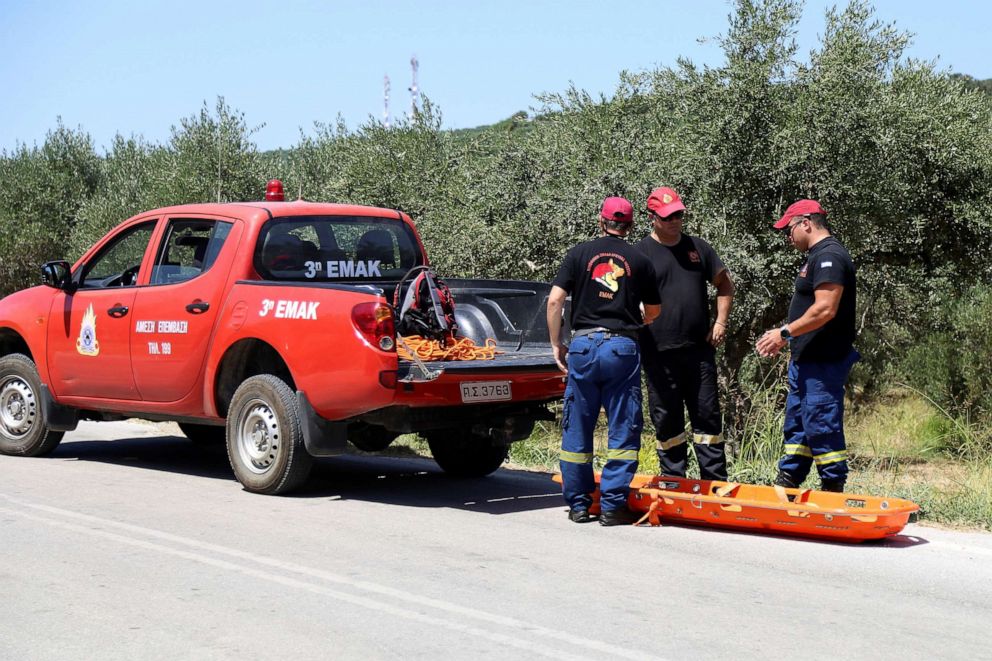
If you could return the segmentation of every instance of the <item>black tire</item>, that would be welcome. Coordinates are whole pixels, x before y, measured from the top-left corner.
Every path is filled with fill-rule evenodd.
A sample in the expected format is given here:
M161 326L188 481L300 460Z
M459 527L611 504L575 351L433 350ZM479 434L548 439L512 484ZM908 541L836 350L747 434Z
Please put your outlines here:
M61 442L64 433L52 431L47 428L44 409L41 399L41 381L34 362L24 354L10 354L0 359L0 454L36 457L51 453Z
M458 477L483 477L495 472L508 457L508 446L497 442L487 437L474 434L469 429L448 429L428 432L425 436L433 457L437 463L447 474Z
M379 452L384 450L397 438L398 434L390 431L380 426L361 423L355 423L354 427L349 428L348 439L355 447L365 452Z
M227 417L227 453L236 477L247 491L272 495L288 493L303 484L308 478L312 465L312 458L305 449L296 396L284 381L273 375L264 374L247 378L234 393Z
M223 426L219 426L180 422L178 425L183 433L193 444L203 446L218 446L225 444L226 434L226 428Z

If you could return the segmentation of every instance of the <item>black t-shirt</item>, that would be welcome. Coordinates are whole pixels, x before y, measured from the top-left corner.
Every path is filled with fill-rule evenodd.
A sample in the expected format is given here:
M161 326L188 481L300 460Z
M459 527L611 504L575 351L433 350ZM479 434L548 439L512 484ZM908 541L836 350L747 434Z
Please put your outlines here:
M703 239L683 234L679 242L673 246L664 246L649 235L635 246L649 258L656 272L658 289L663 307L661 314L649 327L658 351L686 347L705 343L710 329L710 313L707 286L725 267L713 248Z
M831 236L820 241L813 246L795 281L795 292L791 302L788 319L789 323L801 317L815 301L815 287L828 283L838 284L844 287L836 316L820 328L796 337L791 342L792 359L797 362L833 362L845 358L851 350L855 336L856 314L856 269L848 252L840 242Z
M574 246L566 255L553 284L570 293L572 298L570 323L573 330L602 327L617 331L634 331L643 324L639 304L655 305L659 303L654 271L649 261L623 238L608 235Z

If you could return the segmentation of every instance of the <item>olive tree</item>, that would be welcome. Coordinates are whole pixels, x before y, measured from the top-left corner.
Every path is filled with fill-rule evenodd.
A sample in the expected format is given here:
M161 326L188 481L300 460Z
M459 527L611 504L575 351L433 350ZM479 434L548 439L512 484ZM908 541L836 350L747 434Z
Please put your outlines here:
M95 152L89 135L79 129L69 129L59 122L56 128L48 133L41 147L21 145L12 152L0 154L0 179L5 183L0 189L0 296L39 282L39 266L42 262L67 256L69 251L68 238L73 229L79 209L98 186L101 178L100 160Z

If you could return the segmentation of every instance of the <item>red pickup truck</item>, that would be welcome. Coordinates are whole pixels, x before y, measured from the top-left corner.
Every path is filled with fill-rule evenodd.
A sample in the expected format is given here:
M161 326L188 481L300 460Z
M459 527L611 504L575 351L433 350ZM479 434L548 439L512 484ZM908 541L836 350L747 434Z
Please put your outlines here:
M398 359L393 294L406 273L429 262L412 220L401 211L352 205L269 201L175 206L138 214L111 231L75 263L49 262L42 267L43 284L0 299L0 453L35 457L51 452L80 419L105 420L138 417L155 421L174 420L194 443L225 442L235 476L248 491L275 494L295 489L307 479L313 458L342 453L348 441L367 452L385 449L400 433L418 432L425 436L435 460L447 473L478 477L495 471L506 458L509 443L529 436L536 420L553 418L545 405L563 396L564 382L548 348L544 311L550 285L525 281L449 280L459 333L481 344L492 337L501 353L491 360L424 362Z

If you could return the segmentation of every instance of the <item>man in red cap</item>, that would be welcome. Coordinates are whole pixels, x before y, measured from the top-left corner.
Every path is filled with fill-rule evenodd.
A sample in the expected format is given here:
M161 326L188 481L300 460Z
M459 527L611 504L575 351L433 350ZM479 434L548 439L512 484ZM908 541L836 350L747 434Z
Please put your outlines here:
M688 448L685 425L685 412L687 408L693 433L693 444L702 479L727 480L727 468L714 352L724 339L735 289L728 271L712 247L703 239L682 233L685 206L672 188L661 187L651 193L647 201L648 212L653 221L652 234L636 245L651 261L655 269L664 312L643 336L642 348L648 387L650 412L656 430L657 448L662 474L682 477L686 475ZM707 284L713 284L717 292L716 318L711 322Z
M658 316L660 308L652 264L625 239L633 224L633 208L627 199L612 196L603 202L599 224L602 236L569 249L553 283L547 306L547 320L552 350L559 367L568 373L562 417L563 438L560 459L564 497L570 509L569 519L580 524L593 520L589 513L595 486L593 471L593 433L601 408L605 408L609 429L607 459L601 474L601 512L598 523L608 526L634 523L638 517L626 507L630 483L637 468L643 419L641 409L640 358L637 340L638 330ZM562 341L563 309L567 297L571 295L570 325L573 337L567 347Z
M792 345L788 373L789 393L787 398L784 428L784 450L775 484L786 487L799 487L815 462L823 491L843 492L848 472L846 445L843 429L844 388L851 366L861 358L854 348L856 303L856 270L848 251L831 233L827 224L827 213L816 200L803 199L789 206L774 228L785 233L788 243L808 255L798 274L786 325L766 332L756 344L757 353L765 357L775 356L786 344Z

